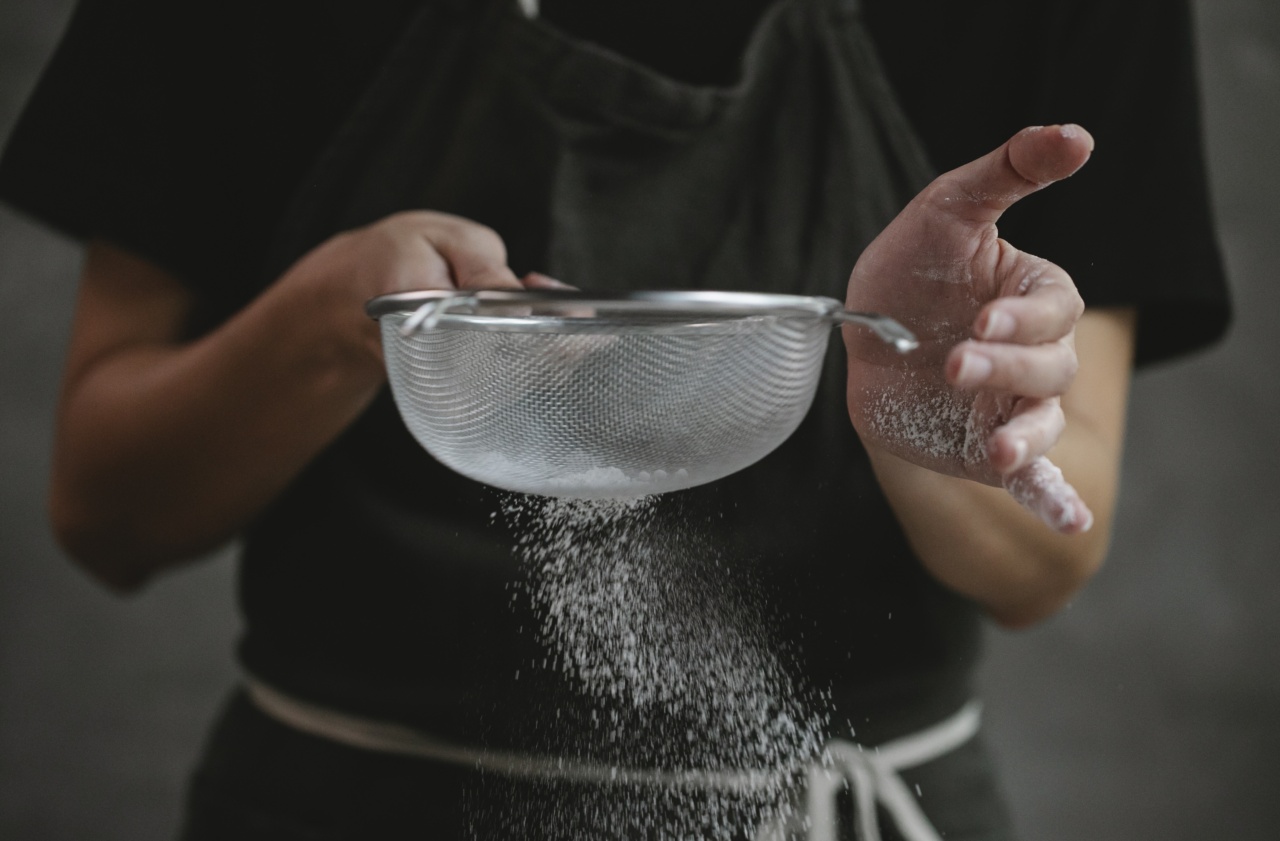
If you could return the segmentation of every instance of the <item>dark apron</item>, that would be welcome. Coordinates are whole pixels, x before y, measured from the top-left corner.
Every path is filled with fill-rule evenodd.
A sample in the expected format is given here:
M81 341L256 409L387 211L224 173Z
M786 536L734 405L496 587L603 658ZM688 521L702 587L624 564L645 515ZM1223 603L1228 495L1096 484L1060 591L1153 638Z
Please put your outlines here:
M781 0L766 10L745 50L739 82L729 87L694 86L673 80L520 14L515 0L437 0L427 3L362 101L304 183L263 274L264 284L329 236L410 208L444 211L491 226L504 238L515 274L536 270L591 291L648 288L755 290L842 297L857 254L931 177L923 152L890 92L852 0ZM247 669L286 692L340 709L428 728L449 737L527 748L501 704L512 674L533 655L515 632L510 602L511 539L492 524L496 496L433 462L409 436L385 392L247 532L240 594L249 627L240 654ZM890 630L928 637L918 645L936 673L971 655L978 628L972 607L939 586L914 564L845 412L841 343L834 340L814 409L793 438L758 465L719 483L662 499L685 516L712 511L728 558L773 559L762 576L814 604L813 611L779 609L781 632L791 638L837 638L853 616L899 617ZM885 604L882 591L830 578L833 552L847 559L847 533L860 530L882 544L877 571L897 600ZM903 716L900 729L926 725L958 708L958 698L943 698ZM227 760L235 728L224 723L221 766L260 765L263 758ZM415 670L426 672L418 691L398 694L397 681ZM401 651L404 640L430 640L422 653ZM819 672L818 688L840 678ZM903 654L881 657L893 669Z
M741 78L729 89L682 84L521 15L514 0L437 0L426 7L299 197L267 277L335 233L377 220L397 210L425 208L449 212L489 225L504 237L515 272L542 271L584 289L707 288L835 295L843 300L845 282L859 252L931 177L921 147L895 103L860 24L854 0L783 0L767 10L746 50Z

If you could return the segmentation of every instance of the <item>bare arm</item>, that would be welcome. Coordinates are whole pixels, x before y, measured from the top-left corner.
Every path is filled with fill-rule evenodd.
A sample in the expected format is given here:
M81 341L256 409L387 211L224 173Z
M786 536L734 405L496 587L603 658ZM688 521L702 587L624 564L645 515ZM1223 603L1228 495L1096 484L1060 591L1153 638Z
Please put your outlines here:
M92 242L88 248L58 414L50 505L55 532L68 552L102 581L120 590L135 588L157 570L200 554L231 537L268 504L307 463L361 413L381 387L384 375L375 323L363 316L362 302L377 294L411 288L520 285L505 264L506 252L496 234L473 223L439 214L409 213L333 238L306 256L241 312L206 336L186 343L181 336L194 300L185 286L164 270L106 242Z
M1110 541L1113 511L1118 489L1134 332L1134 316L1130 310L1087 311L1075 329L1080 365L1076 378L1061 400L1067 426L1050 455L1092 510L1094 526L1083 534L1066 535L1050 530L1002 489L920 468L875 446L869 448L876 473L916 553L935 578L981 603L996 620L1009 627L1023 627L1053 614L1083 585L1102 563Z

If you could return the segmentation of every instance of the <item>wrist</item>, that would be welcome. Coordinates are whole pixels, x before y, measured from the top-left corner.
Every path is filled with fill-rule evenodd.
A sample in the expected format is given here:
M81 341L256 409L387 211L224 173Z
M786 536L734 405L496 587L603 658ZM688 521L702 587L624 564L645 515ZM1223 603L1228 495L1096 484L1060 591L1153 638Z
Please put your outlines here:
M364 313L364 299L356 285L334 273L314 274L294 269L280 279L266 294L274 298L275 322L280 325L280 340L296 343L297 349L311 359L314 364L356 387L380 385L385 376L378 323Z

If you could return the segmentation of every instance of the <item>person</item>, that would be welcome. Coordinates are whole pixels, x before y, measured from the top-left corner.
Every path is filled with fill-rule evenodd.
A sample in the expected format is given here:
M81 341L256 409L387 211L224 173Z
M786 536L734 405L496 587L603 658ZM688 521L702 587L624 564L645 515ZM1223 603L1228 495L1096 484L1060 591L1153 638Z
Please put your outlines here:
M476 761L448 762L453 747L559 759L590 711L553 669L528 678L538 650L507 590L518 573L494 494L432 462L408 436L386 391L378 334L362 303L396 289L550 287L751 289L842 296L851 308L887 312L918 333L922 348L899 359L851 327L799 432L756 467L658 504L713 515L718 551L760 582L798 673L831 704L829 739L868 746L935 745L924 761L868 768L886 820L857 791L859 837L1002 839L1013 836L969 701L983 615L1016 629L1053 615L1102 563L1113 520L1130 368L1203 347L1224 332L1230 311L1208 211L1187 4L1064 0L1039 4L800 0L624 4L579 0L459 0L230 4L205 7L84 0L15 130L0 166L0 197L87 244L57 426L51 505L54 528L69 554L109 587L125 592L238 536L246 684L227 703L192 783L185 839L555 836L546 812L495 828L483 814L502 799L565 803L538 779L477 781ZM577 782L571 796L598 804L600 784ZM602 761L637 763L628 751Z

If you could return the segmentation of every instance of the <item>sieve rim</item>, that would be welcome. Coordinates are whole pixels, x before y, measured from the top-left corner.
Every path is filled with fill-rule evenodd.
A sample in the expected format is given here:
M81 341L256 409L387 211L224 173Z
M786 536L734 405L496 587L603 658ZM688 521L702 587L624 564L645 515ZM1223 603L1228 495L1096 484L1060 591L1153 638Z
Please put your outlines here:
M784 294L709 290L639 290L624 292L597 292L576 290L510 289L463 290L449 289L430 289L387 294L376 297L366 303L365 310L368 316L375 319L394 314L412 314L428 302L453 300L482 306L504 306L526 304L560 304L566 308L602 306L614 313L687 313L691 316L736 316L769 315L805 316L830 319L843 307L833 298ZM472 310L449 307L445 317L451 320L460 318L481 327L496 326L498 322L545 320L554 316L502 315L484 315Z
M425 328L434 328L444 323L476 331L585 332L622 328L648 332L679 327L675 320L661 325L638 323L618 316L624 314L670 313L688 317L680 329L707 328L697 318L740 319L771 317L775 319L804 318L829 324L860 324L872 330L900 353L908 353L920 345L914 334L893 318L875 313L845 310L837 299L819 296L709 290L645 290L603 293L578 290L512 289L467 290L433 289L387 294L366 302L366 313L375 320L391 315L405 314L399 331L406 338ZM567 312L563 316L531 315L527 313L483 316L474 312L478 305L515 306L549 303L561 304ZM571 316L574 308L606 308L613 318Z
M806 315L771 314L751 315L729 315L722 318L709 319L705 314L700 317L690 313L690 317L676 321L664 322L631 318L611 318L595 315L588 318L575 318L539 315L513 316L484 316L449 312L433 323L432 330L495 333L560 334L602 334L606 335L643 334L649 336L699 334L730 334L758 329L758 325L786 319L800 319L808 325L818 321ZM407 321L411 313L392 313L385 317Z

